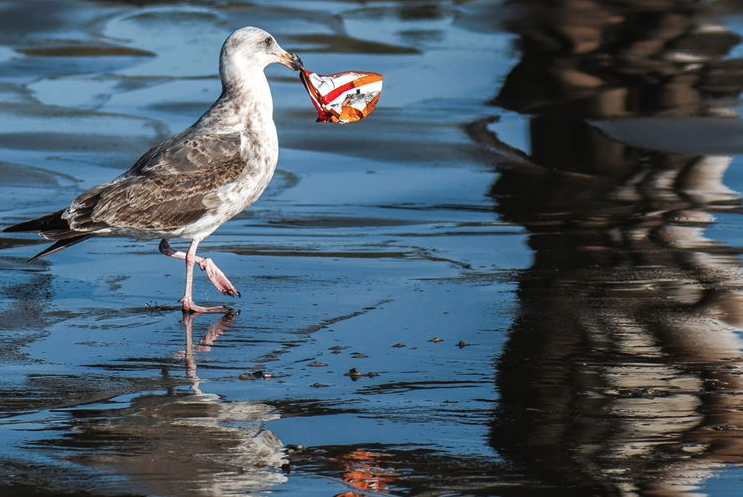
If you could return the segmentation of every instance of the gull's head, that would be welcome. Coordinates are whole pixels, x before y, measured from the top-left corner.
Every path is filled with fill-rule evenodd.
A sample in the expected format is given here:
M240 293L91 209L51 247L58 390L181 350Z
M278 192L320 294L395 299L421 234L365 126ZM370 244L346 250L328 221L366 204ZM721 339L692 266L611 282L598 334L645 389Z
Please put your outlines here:
M256 70L262 70L267 66L273 63L279 63L293 70L297 71L301 69L303 63L299 57L281 48L272 35L261 29L253 27L244 27L232 33L223 44L220 60L220 67L223 77L228 73L244 74Z

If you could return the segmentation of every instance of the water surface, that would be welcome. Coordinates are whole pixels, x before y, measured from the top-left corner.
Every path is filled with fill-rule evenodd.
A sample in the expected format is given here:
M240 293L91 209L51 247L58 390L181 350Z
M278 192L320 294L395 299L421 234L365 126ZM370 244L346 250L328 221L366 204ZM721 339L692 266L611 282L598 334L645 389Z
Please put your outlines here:
M230 31L245 25L262 26L318 73L355 69L384 73L385 91L373 116L352 126L314 124L314 111L295 75L278 66L269 69L282 148L278 173L264 198L201 244L243 293L228 316L181 316L176 300L182 291L183 267L157 253L155 243L116 239L93 240L28 265L23 261L41 247L34 236L3 237L0 247L0 492L4 495L357 495L647 496L736 495L740 479L742 412L740 208L740 93L743 83L740 13L729 2L469 1L186 2L124 1L15 2L0 5L0 211L7 224L59 209L80 191L124 171L150 145L192 123L219 93L216 60L220 44ZM194 294L199 302L226 303L199 273Z

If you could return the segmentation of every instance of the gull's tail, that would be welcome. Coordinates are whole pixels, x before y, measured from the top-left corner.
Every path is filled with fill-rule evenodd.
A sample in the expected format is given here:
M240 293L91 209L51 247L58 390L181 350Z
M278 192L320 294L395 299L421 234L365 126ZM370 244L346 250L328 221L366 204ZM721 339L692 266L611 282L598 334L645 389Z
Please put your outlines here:
M48 215L29 221L10 226L2 230L4 232L37 232L45 238L56 241L56 242L31 258L30 257L29 262L38 259L67 247L81 242L95 235L88 233L82 233L71 229L67 221L62 218L63 209Z

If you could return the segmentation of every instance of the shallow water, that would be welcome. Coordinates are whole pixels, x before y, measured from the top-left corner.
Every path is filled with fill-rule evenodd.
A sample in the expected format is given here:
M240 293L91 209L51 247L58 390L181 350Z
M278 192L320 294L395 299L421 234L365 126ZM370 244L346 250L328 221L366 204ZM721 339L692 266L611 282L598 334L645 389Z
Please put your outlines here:
M299 79L281 67L269 68L282 151L277 175L262 200L204 241L200 252L214 258L244 296L227 303L199 273L195 289L197 301L231 304L235 314L182 317L176 301L182 290L183 266L158 254L155 243L105 238L87 242L31 264L23 261L42 247L34 236L3 236L0 245L0 495L283 495L724 496L739 494L743 443L742 274L740 94L743 84L743 17L732 3L683 1L325 1L184 2L11 0L0 4L0 219L5 225L62 208L75 194L124 170L151 144L191 124L220 92L215 57L228 32L249 23L268 29L313 71L368 70L385 74L385 89L375 114L354 126L319 125Z

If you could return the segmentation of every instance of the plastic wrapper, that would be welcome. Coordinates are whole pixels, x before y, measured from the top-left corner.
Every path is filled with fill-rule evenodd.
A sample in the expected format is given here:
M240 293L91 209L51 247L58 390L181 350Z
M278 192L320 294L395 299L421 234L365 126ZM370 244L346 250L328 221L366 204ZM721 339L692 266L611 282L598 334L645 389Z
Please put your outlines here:
M381 74L366 72L351 71L325 75L318 74L302 69L300 73L300 77L312 100L314 105L318 112L317 122L348 123L361 120L372 112L380 97L382 89L383 78Z

